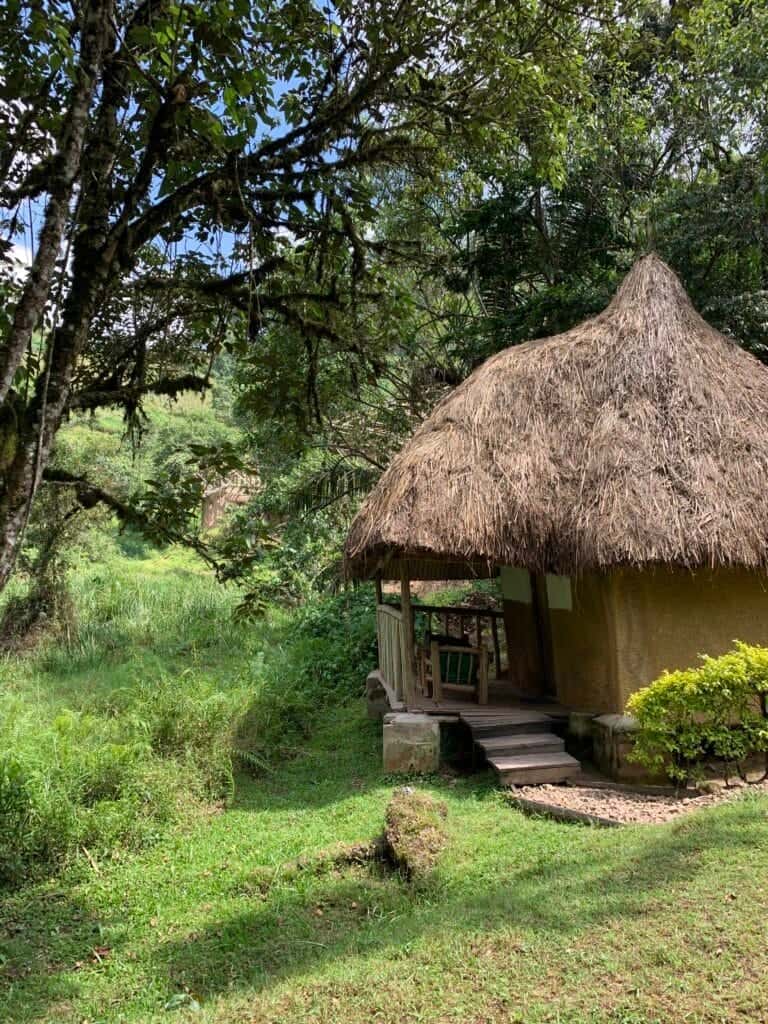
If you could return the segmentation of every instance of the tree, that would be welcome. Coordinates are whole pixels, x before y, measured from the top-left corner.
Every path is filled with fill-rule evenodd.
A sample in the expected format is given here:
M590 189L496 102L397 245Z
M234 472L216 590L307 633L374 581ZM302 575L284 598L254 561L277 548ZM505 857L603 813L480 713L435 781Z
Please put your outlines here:
M266 336L263 353L240 364L241 407L263 461L265 490L253 508L285 524L283 537L295 536L295 518L302 515L302 532L311 546L312 512L325 537L332 511L336 516L324 556L329 565L338 559L338 542L361 493L367 491L407 435L447 389L463 380L480 361L505 346L563 331L603 309L637 255L654 247L681 273L695 303L709 319L764 359L768 350L768 232L766 172L766 54L762 41L768 28L766 6L714 0L699 4L651 2L627 7L624 18L592 37L582 68L589 98L571 118L559 168L541 160L532 139L498 150L473 150L428 180L405 180L397 172L377 178L378 277L385 282L376 301L356 304L354 328L368 355L368 372L335 353L332 338L320 339L307 354L300 335L279 330ZM410 260L386 260L412 240Z
M225 343L238 352L256 352L264 328L278 320L299 334L310 352L317 339L330 339L352 359L366 359L355 342L336 333L334 316L376 285L365 281L372 244L369 226L378 216L369 180L379 167L398 166L413 174L429 174L459 148L496 147L525 135L557 140L581 86L578 52L583 43L582 5L563 0L522 7L485 0L399 0L346 0L322 8L309 0L132 0L10 1L0 13L0 193L6 237L33 236L32 263L3 331L0 349L0 422L3 431L0 497L0 590L7 581L60 425L73 410L116 404L135 417L145 395L207 387L212 361Z
M483 303L457 322L456 334L468 358L481 359L508 345L564 331L603 308L637 255L654 248L680 273L695 304L711 322L768 362L768 131L765 49L760 42L768 29L768 10L762 5L710 0L701 4L643 3L618 36L607 34L589 66L594 102L572 126L562 181L554 186L522 152L488 167L482 200L443 224L448 236L468 242L459 249L448 284L459 289L477 288Z

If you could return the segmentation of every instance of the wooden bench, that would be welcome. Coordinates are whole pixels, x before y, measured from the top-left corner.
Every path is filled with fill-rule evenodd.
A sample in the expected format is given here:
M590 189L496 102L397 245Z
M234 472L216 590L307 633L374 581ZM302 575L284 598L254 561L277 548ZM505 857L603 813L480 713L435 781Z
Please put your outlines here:
M421 670L421 683L423 692L429 693L435 701L441 700L444 695L453 694L458 696L476 700L478 704L484 705L488 703L488 651L484 648L472 647L460 644L447 644L433 640L429 645L428 650L422 649Z

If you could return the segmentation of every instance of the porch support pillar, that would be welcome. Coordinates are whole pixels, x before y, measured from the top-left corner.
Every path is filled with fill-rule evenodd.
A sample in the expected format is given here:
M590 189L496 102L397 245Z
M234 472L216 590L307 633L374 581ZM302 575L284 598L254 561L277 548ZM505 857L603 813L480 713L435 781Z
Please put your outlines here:
M379 669L382 669L384 639L382 636L382 628L380 622L379 606L383 603L383 594L381 573L377 573L375 577L375 584L376 606L375 612L377 645L377 661Z
M401 602L402 624L401 632L402 644L402 657L404 680L404 696L407 704L413 703L416 696L415 643L413 610L411 605L410 580L406 568L402 567L401 572Z

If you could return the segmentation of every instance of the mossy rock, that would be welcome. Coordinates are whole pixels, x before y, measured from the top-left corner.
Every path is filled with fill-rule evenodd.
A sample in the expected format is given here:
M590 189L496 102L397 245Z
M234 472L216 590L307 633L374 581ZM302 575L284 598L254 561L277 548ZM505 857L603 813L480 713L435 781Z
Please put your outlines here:
M423 877L431 872L447 842L446 826L447 806L426 793L416 791L410 787L404 787L395 791L386 809L385 822L385 837L388 850L396 866L409 878Z

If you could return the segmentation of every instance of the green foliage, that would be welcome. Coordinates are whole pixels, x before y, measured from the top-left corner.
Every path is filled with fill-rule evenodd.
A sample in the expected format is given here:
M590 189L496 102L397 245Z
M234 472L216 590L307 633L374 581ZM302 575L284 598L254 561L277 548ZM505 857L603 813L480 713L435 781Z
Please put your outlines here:
M22 649L35 643L43 636L52 637L71 634L75 625L73 605L67 579L67 571L87 532L104 519L97 510L87 512L80 507L68 490L53 487L44 489L26 533L26 543L18 558L17 565L17 586L0 611L0 651Z
M4 752L0 767L0 883L56 869L84 848L93 856L101 857L154 840L168 824L205 800L230 798L233 790L229 735L243 700L241 693L214 693L192 672L175 678L137 685L133 690L120 692L107 702L92 701L93 712L68 710L47 720L41 718L39 708L22 708L20 700L2 700L3 726L0 731Z
M394 323L396 310L381 300L389 291L389 265L403 258L396 246L382 245L374 228L382 210L377 177L394 170L412 182L460 171L468 154L524 144L557 176L571 108L585 96L583 11L569 4L554 9L532 4L510 10L493 0L405 0L397 5L339 0L326 8L308 0L284 3L205 0L189 5L150 0L138 5L88 3L71 15L56 1L42 12L17 2L0 8L0 207L0 229L10 238L30 238L31 220L45 220L49 230L35 235L34 288L27 280L15 318L0 318L0 416L12 384L23 427L23 444L0 446L13 471L0 484L0 587L9 579L21 526L54 437L70 413L120 407L132 432L140 431L148 398L206 391L219 353L251 363L271 406L316 425L322 418L320 395L334 394L331 378L375 381L376 350L363 320ZM153 489L155 509L175 524L200 496L176 468ZM65 387L56 403L45 400L53 351ZM0 257L0 290L10 292L18 269ZM588 11L599 17L610 5L592 0ZM33 325L45 325L32 346ZM384 332L391 348L396 331Z
M247 693L241 686L225 693L209 679L196 679L193 670L172 677L167 675L152 681L143 681L130 696L130 703L141 707L146 715L148 738L153 752L163 757L176 759L204 783L206 791L211 797L230 799L234 792L234 780L232 766L232 734L234 725L244 710Z
M258 586L276 596L302 596L314 564L334 565L349 516L401 444L448 389L460 383L485 358L504 347L566 330L603 309L636 256L653 248L674 267L705 317L763 359L768 351L768 237L766 167L765 57L755 45L765 25L765 6L714 0L695 6L649 1L616 14L607 33L595 28L579 71L591 86L563 124L559 160L542 158L543 125L497 149L469 150L440 164L427 182L396 169L370 178L379 214L369 233L383 253L370 256L378 287L358 290L351 319L333 318L334 333L308 339L289 324L266 331L260 345L237 360L238 410L261 456L265 489L258 510L268 510L282 543L260 563ZM352 324L356 343L344 351L338 342Z
M350 468L337 459L333 465L314 452L289 460L289 465L275 463L263 467L264 487L248 504L230 516L223 532L219 550L235 553L242 566L248 553L252 556L242 581L260 601L293 604L303 600L312 600L320 594L337 588L341 581L341 550L351 516L363 491L375 481L375 474Z
M0 750L0 884L57 871L80 854L101 860L152 842L210 801L229 801L234 794L234 769L243 766L263 772L302 749L325 710L356 698L374 661L375 632L371 594L354 591L315 601L290 614L273 609L258 623L241 623L232 616L242 596L235 588L218 585L194 556L180 548L163 551L133 545L125 556L105 534L96 553L80 550L69 580L79 626L68 638L49 638L29 653L0 659Z
M84 847L97 856L148 841L173 814L175 802L182 792L183 781L174 766L151 760L143 743L130 737L130 727L125 731L87 714L69 713L45 724L28 722L22 732L17 718L14 738L3 728L3 744L6 749L0 761L0 882L9 883L60 867L76 851ZM4 701L4 716L8 713L8 701Z
M633 756L643 764L656 769L665 768L671 778L679 782L698 777L707 758L718 758L744 775L743 763L750 754L768 750L768 719L766 715L766 698L768 694L768 649L737 642L733 651L716 658L703 656L701 665L695 668L665 673L656 681L632 695L627 704L628 711L637 718L639 725Z
M768 282L768 235L766 215L766 156L765 51L755 42L765 34L766 5L709 0L699 4L644 3L627 12L611 33L598 37L584 68L593 81L593 102L581 105L570 126L561 180L554 182L525 150L511 150L477 168L486 185L478 201L443 215L441 229L453 243L453 257L445 265L445 286L479 293L482 307L456 319L452 333L468 359L482 358L508 345L561 332L602 309L620 278L639 254L654 249L679 272L694 302L714 325L732 335L762 359L766 359L768 327L765 293Z
M257 771L268 769L282 758L297 753L318 719L329 706L342 706L361 695L366 677L376 664L376 636L373 596L361 590L315 599L289 616L273 613L273 630L268 648L257 654L246 675L256 694L240 724L235 742L244 763Z

